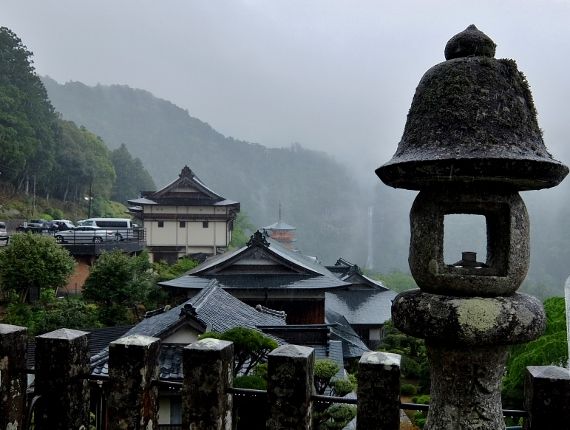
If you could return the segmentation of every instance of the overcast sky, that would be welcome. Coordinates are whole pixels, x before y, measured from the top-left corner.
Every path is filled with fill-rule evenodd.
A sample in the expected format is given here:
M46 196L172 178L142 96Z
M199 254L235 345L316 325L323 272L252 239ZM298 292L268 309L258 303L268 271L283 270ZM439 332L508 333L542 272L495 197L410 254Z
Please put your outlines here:
M514 58L529 80L547 145L556 158L569 164L568 134L569 116L570 0L417 0L413 1L265 0L0 0L0 24L13 30L33 52L38 75L48 75L61 83L72 80L90 84L123 84L147 90L178 105L226 135L270 146L287 146L296 141L306 147L326 151L347 164L364 179L373 181L373 170L391 157L401 136L407 112L417 83L428 68L442 61L444 46L449 38L473 23L497 43L497 58Z

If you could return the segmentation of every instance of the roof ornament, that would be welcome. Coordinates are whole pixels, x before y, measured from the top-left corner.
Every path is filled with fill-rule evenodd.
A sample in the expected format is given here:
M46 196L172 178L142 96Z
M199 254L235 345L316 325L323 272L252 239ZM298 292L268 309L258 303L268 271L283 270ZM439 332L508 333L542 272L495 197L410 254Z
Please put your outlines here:
M264 233L259 230L257 230L250 238L246 245L249 247L256 245L264 247L269 247L270 245L268 241L267 241Z
M187 178L191 178L195 175L194 174L190 168L189 168L186 164L179 175L180 178L187 177Z
M189 316L196 317L197 315L196 308L190 303L185 303L182 308L180 312L180 317L185 317Z

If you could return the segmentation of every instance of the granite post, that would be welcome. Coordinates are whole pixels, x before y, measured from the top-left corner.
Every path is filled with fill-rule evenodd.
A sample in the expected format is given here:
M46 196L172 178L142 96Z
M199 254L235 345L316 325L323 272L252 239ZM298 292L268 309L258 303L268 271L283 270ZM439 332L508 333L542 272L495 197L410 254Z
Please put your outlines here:
M314 348L294 345L282 345L268 355L268 390L269 416L267 422L267 428L273 430L310 430L312 426L311 420L312 410L312 403L311 399L314 389L313 379L314 373Z
M109 363L108 422L108 430L116 430L158 428L158 387L155 382L159 379L159 366L160 340L156 338L138 335L131 335L111 342L109 346Z
M232 411L233 401L229 389L233 384L233 366L234 362L233 343L221 340L208 338L196 342L185 347L183 351L184 385L182 403L182 428L196 430L232 430Z
M357 412L357 430L398 430L400 426L400 369L401 355L383 352L367 352L361 358L358 365Z
M525 423L524 430L530 430L557 429L568 428L570 421L570 370L555 366L528 366L525 378L525 408L528 412L529 416Z
M24 428L25 424L26 408L26 400L27 376L25 372L26 366L26 352L27 328L12 325L0 324L0 429L13 429Z
M35 394L41 396L38 402L35 417L36 430L76 430L87 429L89 424L89 395L88 378L90 370L87 332L67 329L59 329L36 337L35 366Z

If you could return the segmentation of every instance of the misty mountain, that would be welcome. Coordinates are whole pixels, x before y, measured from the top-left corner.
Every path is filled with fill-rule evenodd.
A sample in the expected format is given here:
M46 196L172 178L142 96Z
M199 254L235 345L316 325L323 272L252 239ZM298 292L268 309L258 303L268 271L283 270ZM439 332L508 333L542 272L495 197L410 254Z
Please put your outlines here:
M315 255L328 265L342 256L358 264L384 272L393 270L408 271L407 261L409 242L409 212L416 193L392 189L379 182L371 183L369 190L362 190L342 165L326 154L308 150L295 143L288 148L272 148L227 137L172 103L155 97L150 92L119 85L90 87L74 81L63 85L44 77L43 82L54 106L64 117L86 127L103 138L111 150L124 143L132 155L139 158L160 187L176 177L184 165L188 164L207 185L225 197L240 201L242 209L259 228L277 220L279 202L283 207L283 220L297 227L298 247L307 254ZM566 180L556 189L521 193L531 216L531 264L528 280L541 288L532 292L540 296L561 295L564 280L570 273L570 181ZM475 216L470 219L446 220L444 251L448 262L457 261L464 250L476 250L481 259L486 258L484 221Z
M206 123L190 116L188 112L167 101L155 97L149 92L120 85L90 87L78 82L70 82L62 85L49 78L42 78L50 100L63 117L85 127L100 136L112 150L124 144L130 153L139 158L150 173L159 187L175 179L186 163L211 188L228 199L240 201L242 209L250 218L254 226L262 227L277 221L279 202L283 209L283 220L297 228L298 247L308 254L316 256L326 263L332 263L340 256L357 261L365 261L366 244L364 240L367 208L362 192L343 167L327 154L308 150L296 143L287 148L268 148L262 145L238 140L222 135Z

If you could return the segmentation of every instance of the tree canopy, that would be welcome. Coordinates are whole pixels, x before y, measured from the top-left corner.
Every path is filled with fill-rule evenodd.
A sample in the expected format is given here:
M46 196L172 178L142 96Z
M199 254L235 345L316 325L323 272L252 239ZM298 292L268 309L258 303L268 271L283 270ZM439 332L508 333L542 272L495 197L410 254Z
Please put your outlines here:
M544 307L547 318L547 327L544 334L539 338L526 344L513 346L507 364L507 372L503 382L503 398L508 403L519 406L523 395L523 382L527 366L558 365L565 366L568 361L568 350L565 305L564 297L553 297L544 301Z
M54 197L66 201L79 201L90 194L107 199L114 197L121 201L138 196L141 189L154 189L154 183L139 159L133 159L124 146L112 154L100 137L92 133L83 126L79 127L72 122L59 119L48 97L45 87L35 72L31 53L14 32L4 27L0 27L0 140L2 147L0 154L0 165L1 181L11 184L16 191L47 197Z
M56 243L53 237L29 233L19 233L11 236L10 246L4 247L0 252L0 284L4 291L14 291L22 302L27 300L32 289L39 291L48 288L54 290L65 285L74 268L75 261L65 249Z
M105 325L113 325L133 322L129 314L130 310L136 310L137 305L143 304L148 301L155 292L154 277L147 254L143 253L137 256L130 256L118 250L102 254L93 267L91 272L84 285L83 295L86 300L99 305L99 320Z
M273 339L256 330L244 327L235 327L221 333L213 332L207 332L200 336L201 339L206 338L212 338L234 342L234 375L246 375L259 364L265 362L269 353L278 346L277 342Z

